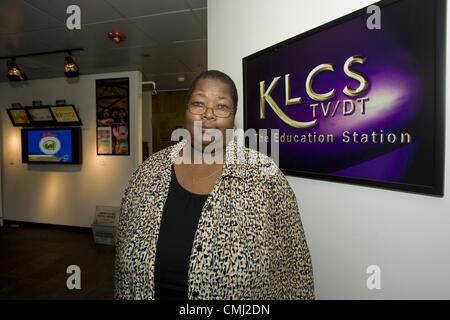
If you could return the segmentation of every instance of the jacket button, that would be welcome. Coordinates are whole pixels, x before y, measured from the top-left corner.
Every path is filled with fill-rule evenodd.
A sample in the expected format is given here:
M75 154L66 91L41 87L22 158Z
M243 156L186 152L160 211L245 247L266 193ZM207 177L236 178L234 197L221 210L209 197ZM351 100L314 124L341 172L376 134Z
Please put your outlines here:
M199 296L199 292L197 291L193 291L192 294L193 297L195 298Z
M200 245L199 244L196 248L197 251L202 251L202 246Z

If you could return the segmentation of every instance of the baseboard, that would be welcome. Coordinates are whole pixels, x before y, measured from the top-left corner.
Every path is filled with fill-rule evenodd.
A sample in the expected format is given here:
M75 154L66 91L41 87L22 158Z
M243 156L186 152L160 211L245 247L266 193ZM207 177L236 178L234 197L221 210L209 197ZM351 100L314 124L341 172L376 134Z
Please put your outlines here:
M39 223L33 222L29 222L13 220L8 220L4 219L3 222L2 227L3 225L6 227L10 226L11 224L15 224L20 226L21 227L39 228L44 229L50 229L57 230L70 231L86 233L92 233L92 229L87 227L71 226L64 225L50 224Z

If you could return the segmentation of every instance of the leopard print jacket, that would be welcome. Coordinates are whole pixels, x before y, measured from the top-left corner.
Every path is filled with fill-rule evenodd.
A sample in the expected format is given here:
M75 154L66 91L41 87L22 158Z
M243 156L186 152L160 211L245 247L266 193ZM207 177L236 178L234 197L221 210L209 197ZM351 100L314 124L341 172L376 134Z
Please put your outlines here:
M270 300L287 299L314 299L314 288L312 264L300 217L295 195L286 178L270 157L240 144L233 138L226 147L223 171L206 201L201 213L191 252L188 276L188 299L219 299L223 300L238 299ZM115 280L115 299L154 299L154 271L156 246L161 218L171 179L171 166L187 141L183 140L176 144L159 151L148 158L132 175L123 195L116 237Z

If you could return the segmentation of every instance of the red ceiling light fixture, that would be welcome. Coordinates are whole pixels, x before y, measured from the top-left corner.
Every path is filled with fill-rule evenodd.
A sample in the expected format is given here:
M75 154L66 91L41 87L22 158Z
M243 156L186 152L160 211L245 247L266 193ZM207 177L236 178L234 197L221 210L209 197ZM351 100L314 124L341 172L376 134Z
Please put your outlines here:
M123 42L126 38L126 36L124 32L114 31L112 32L108 32L108 38L112 41L113 41L118 44L119 43Z

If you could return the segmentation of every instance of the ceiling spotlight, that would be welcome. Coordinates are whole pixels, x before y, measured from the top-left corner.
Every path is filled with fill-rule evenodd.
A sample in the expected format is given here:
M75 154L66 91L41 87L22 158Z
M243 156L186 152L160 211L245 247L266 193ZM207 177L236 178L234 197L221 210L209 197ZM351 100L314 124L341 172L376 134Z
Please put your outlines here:
M114 32L109 32L108 34L108 38L118 44L119 43L123 42L125 39L126 38L125 33L116 31Z
M65 75L70 78L73 77L78 77L79 75L79 68L78 66L71 55L70 51L68 56L65 57L64 70Z
M15 57L7 62L7 76L10 81L23 81L27 80L27 77L24 72L22 72L15 61Z

